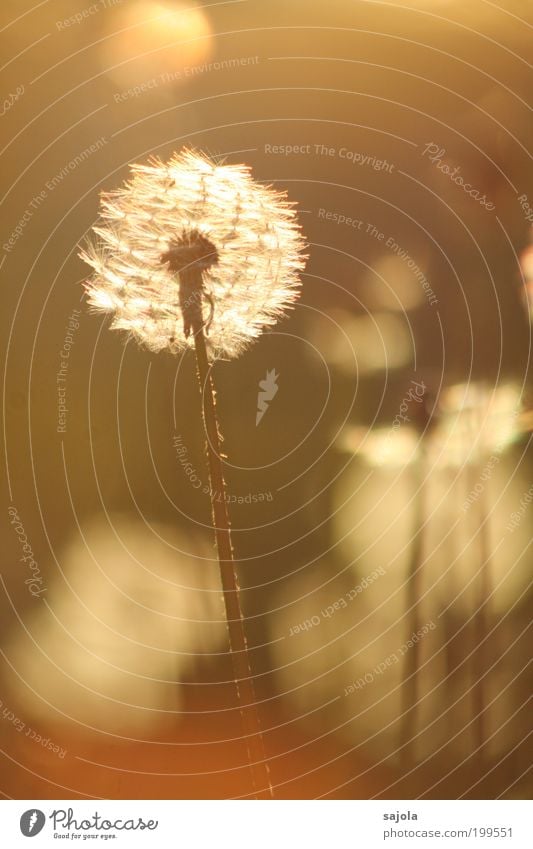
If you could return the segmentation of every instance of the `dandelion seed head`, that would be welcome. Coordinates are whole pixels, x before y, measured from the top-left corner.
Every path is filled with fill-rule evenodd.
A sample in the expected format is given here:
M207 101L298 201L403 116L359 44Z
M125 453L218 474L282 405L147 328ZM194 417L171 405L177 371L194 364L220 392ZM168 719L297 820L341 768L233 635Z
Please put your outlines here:
M126 330L152 351L168 350L175 352L194 345L194 337L183 313L183 302L194 298L190 269L201 272L201 291L196 291L196 304L208 329L207 341L211 355L231 358L239 355L266 328L273 325L297 299L301 285L300 274L305 265L304 244L293 206L284 194L254 181L246 165L218 165L194 151L186 150L174 155L167 164L153 157L147 164L131 165L131 178L119 189L102 195L100 219L93 229L94 235L79 256L93 268L93 277L85 284L91 307L113 313L112 328Z
M521 409L521 390L515 383L504 383L497 386L490 386L486 383L473 381L449 386L442 393L440 398L441 418L438 434L439 448L448 455L450 464L454 457L456 466L477 461L481 457L494 451L498 453L513 444L521 436L521 430L518 417Z

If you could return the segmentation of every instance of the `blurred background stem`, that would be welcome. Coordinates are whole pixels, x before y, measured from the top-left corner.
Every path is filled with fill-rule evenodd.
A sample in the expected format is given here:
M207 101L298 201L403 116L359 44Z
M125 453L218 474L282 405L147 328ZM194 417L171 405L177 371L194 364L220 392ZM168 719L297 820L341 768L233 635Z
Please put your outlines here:
M198 313L193 320L198 379L202 396L202 409L206 438L206 447L209 470L212 511L227 621L230 650L244 732L256 798L273 798L268 765L265 756L264 744L252 675L251 666L240 601L240 591L232 547L230 525L226 499L226 490L221 457L221 440L216 412L215 392L207 354L203 321Z
M486 705L485 690L485 677L487 673L487 643L489 627L488 618L488 608L491 591L490 563L491 557L489 519L484 485L478 499L479 547L480 564L475 584L476 590L474 604L474 650L471 658L473 685L474 737L474 743L478 759L483 762L485 755L484 748L487 736L485 710Z
M420 615L420 601L422 589L422 569L424 553L425 515L426 511L425 454L423 444L413 465L413 480L414 484L413 505L413 527L409 562L406 583L406 642L421 628ZM401 730L400 737L402 749L402 760L407 764L415 761L416 743L416 728L420 657L419 642L415 641L405 654L402 691Z

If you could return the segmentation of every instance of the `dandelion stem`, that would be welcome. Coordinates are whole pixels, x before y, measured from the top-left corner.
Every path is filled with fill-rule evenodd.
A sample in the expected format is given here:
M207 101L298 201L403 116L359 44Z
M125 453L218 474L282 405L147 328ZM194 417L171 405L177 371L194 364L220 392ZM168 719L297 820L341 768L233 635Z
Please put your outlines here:
M244 731L255 794L256 798L273 798L268 765L265 756L264 744L255 692L240 600L240 593L231 540L230 524L225 495L226 491L221 455L221 439L216 411L215 392L208 361L203 323L199 311L194 312L192 329L194 333L197 369L202 397L202 408L205 431L213 519L219 560L227 622L230 650L235 678L242 722Z
M474 624L475 640L473 697L475 721L474 725L475 743L479 761L483 763L486 754L484 750L486 739L485 691L487 668L487 646L486 642L489 630L488 615L488 608L491 589L490 558L491 560L489 517L485 500L485 491L482 491L478 499L479 511L479 544L480 564L477 582L477 589L475 605Z

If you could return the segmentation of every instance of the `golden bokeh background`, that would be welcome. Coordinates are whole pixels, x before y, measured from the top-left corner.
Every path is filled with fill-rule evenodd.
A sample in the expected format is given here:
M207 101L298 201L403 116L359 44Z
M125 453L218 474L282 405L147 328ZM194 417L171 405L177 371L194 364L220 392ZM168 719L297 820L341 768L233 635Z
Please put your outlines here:
M81 286L88 272L77 253L97 215L99 196L127 179L129 163L192 146L222 161L250 163L255 179L288 191L310 246L298 307L240 359L214 365L227 466L230 507L252 658L276 798L513 798L528 793L527 635L531 565L530 326L527 259L533 220L531 134L530 1L438 0L404 2L237 0L207 4L143 0L4 0L0 16L3 63L1 254L4 428L1 746L5 762L2 792L8 798L226 798L252 794L229 659L207 495L188 478L175 449L180 439L197 480L208 483L194 360L143 351L87 309ZM403 646L410 635L408 573L424 487L423 569L419 581L421 622L434 624L421 641L418 704L409 747L402 745ZM256 427L258 384L274 368L280 390ZM396 418L414 382L425 387L423 405L410 398L408 422ZM481 689L485 740L481 753L476 740ZM484 563L489 566L489 598L479 596ZM480 602L488 629L479 646ZM451 178L460 174L473 194Z

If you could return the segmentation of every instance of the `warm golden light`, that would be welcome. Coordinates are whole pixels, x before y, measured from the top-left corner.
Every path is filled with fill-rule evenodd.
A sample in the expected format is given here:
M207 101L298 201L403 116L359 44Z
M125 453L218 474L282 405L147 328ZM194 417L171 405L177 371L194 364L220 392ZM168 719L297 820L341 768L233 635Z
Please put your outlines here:
M380 309L396 311L403 311L416 308L425 302L425 292L422 284L412 269L407 266L406 262L398 257L383 255L374 264L361 281L360 285L363 291L365 302ZM424 275L422 270L416 266L418 276Z
M112 516L112 525L106 520L93 522L60 553L61 571L47 593L47 601L28 617L27 630L16 633L7 651L19 675L9 698L38 722L70 720L118 733L130 733L155 727L166 721L174 722L182 696L177 683L193 670L196 658L204 652L219 651L224 642L226 631L217 567L209 558L212 552L192 538L181 538L162 525L150 529L141 521ZM193 547L194 555L182 553L184 548ZM38 697L28 703L28 693L32 691Z
M93 228L98 238L80 255L95 271L87 286L90 304L97 309L114 312L112 328L127 330L152 351L167 349L173 352L195 345L185 314L196 306L203 313L209 349L215 355L234 358L268 326L273 325L299 295L304 243L297 224L294 209L283 194L254 181L246 165L217 165L198 153L186 150L165 163L153 158L148 165L132 165L132 179L122 188L103 196L101 222ZM203 286L195 290L187 290L187 269L202 262ZM180 271L178 257L185 254L191 255Z
M519 387L511 383L493 387L481 382L471 382L450 386L442 392L439 403L441 413L438 426L433 436L431 457L433 461L450 466L476 462L486 454L494 451L499 453L514 442L520 435L519 417L521 410L521 395Z

